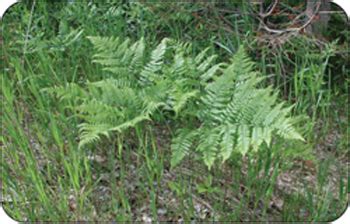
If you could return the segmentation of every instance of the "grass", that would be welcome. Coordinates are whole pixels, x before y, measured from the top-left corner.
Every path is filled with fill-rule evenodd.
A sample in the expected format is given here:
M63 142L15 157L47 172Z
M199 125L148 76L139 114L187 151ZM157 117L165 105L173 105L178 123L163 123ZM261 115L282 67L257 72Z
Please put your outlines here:
M200 162L189 157L180 168L170 169L170 159L169 142L176 124L161 126L156 123L149 129L139 126L130 134L114 139L105 139L100 145L78 148L78 121L75 114L70 113L58 102L43 93L42 89L71 82L83 83L87 80L99 80L107 77L97 65L91 63L92 48L86 37L98 35L115 35L137 39L143 36L153 45L164 36L193 42L195 53L211 45L212 51L227 59L243 43L254 49L254 21L247 15L228 15L221 12L225 7L232 11L238 8L244 10L245 5L223 3L215 7L213 3L173 4L174 9L165 9L163 4L137 3L124 4L112 3L107 7L94 3L85 4L47 3L36 1L18 4L9 10L2 22L2 36L3 40L1 89L2 125L1 144L2 158L1 162L3 206L9 215L17 220L38 221L101 220L110 221L191 221L263 221L267 220L284 221L332 221L342 213L347 203L348 175L346 167L349 145L348 111L343 105L348 105L347 88L349 81L344 78L350 69L334 62L334 57L339 57L339 49L344 48L346 42L326 45L327 52L322 55L316 46L302 48L307 40L300 39L277 51L260 47L261 54L251 51L261 71L269 78L269 83L281 88L280 96L297 105L293 112L297 115L308 114L301 129L307 140L306 144L275 142L271 148L263 148L256 154L222 164L209 171ZM295 56L289 58L286 52Z

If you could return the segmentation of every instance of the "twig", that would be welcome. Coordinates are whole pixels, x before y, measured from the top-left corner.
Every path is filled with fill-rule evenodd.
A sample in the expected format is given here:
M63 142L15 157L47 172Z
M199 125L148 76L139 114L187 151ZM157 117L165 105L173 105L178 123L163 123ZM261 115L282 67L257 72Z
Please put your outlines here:
M194 194L192 194L192 198L193 198L199 202L204 205L209 209L212 211L214 211L214 209L210 206L211 205L202 199L198 197Z
M263 18L265 18L271 15L275 9L278 4L279 4L279 0L275 0L274 2L270 7L270 8L267 13L263 14L264 13L259 13L259 16Z
M305 14L306 15L309 17L308 21L303 24L302 26L294 28L279 29L275 29L271 28L268 26L266 24L263 20L265 17L263 17L259 16L258 19L260 21L261 27L270 33L278 34L282 34L292 32L299 32L307 27L314 19L318 13L319 10L321 5L321 2L318 2L316 8L312 14L310 15L308 11L304 12L303 14L299 15L293 20L295 25L295 23L299 18ZM266 15L269 13L265 14Z

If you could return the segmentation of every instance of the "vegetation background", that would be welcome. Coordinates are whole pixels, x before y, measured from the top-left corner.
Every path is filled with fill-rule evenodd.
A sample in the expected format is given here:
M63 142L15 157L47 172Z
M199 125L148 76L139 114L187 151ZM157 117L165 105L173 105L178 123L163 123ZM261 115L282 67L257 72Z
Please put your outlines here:
M340 216L347 206L349 187L348 177L349 133L348 89L349 83L349 24L342 13L331 13L327 25L312 29L299 30L295 35L278 38L261 28L262 23L255 12L261 2L266 10L274 1L257 1L253 4L243 1L188 1L176 3L153 1L34 1L18 3L8 11L1 22L1 71L1 106L2 128L1 141L2 203L8 214L16 220L27 221L72 221L76 220L115 221L267 221L331 221ZM79 118L56 98L46 93L46 89L73 83L83 87L86 82L105 80L112 74L103 70L103 66L92 62L96 53L88 37L92 36L128 38L133 42L142 38L151 50L164 38L191 43L191 54L196 55L209 46L208 53L218 55L218 62L228 62L242 45L255 64L255 69L265 77L260 86L265 87L272 85L280 100L285 100L289 106L293 104L292 114L300 120L297 127L306 142L275 140L270 147L263 146L256 152L243 156L234 153L231 159L222 164L218 163L209 170L201 161L186 157L179 166L171 168L171 140L174 136L178 121L169 119L168 115L141 124L121 139L114 135L95 144L79 147ZM263 25L286 24L309 6L301 1L281 1L279 7ZM331 5L330 11L339 11L335 5ZM317 26L317 17L310 26Z

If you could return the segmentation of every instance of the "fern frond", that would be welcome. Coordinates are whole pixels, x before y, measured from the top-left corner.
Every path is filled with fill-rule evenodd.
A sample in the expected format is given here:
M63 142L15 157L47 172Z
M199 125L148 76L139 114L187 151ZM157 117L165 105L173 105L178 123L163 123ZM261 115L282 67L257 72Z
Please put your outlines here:
M208 81L213 78L218 71L220 71L221 68L227 64L223 63L220 63L215 65L210 68L200 76L201 82L203 84L204 84Z
M181 162L184 157L187 156L191 149L197 135L197 132L189 129L181 129L176 133L176 137L172 139L171 149L172 153L171 160L171 167L174 167Z
M94 123L107 122L107 121L112 124L120 121L121 120L125 118L125 116L122 110L117 107L112 106L104 103L95 99L94 99L90 101L87 101L78 106L77 105L77 109L82 115L81 117L83 118L90 123Z
M237 130L236 126L228 124L229 125L224 125L221 132L222 138L220 145L220 147L221 149L219 154L222 158L222 162L225 162L231 155L236 143L236 140L235 135Z
M190 99L197 96L199 93L200 92L196 90L189 92L185 92L179 91L178 89L173 91L170 97L171 97L171 104L174 111L177 116L185 106L189 100Z
M204 72L213 64L215 60L218 56L217 55L213 55L209 57L204 61L200 64L199 64L197 68L200 72Z
M250 131L248 126L244 124L243 124L238 127L238 134L237 143L237 147L236 147L239 152L243 155L244 155L248 152L250 144Z
M108 51L113 52L119 46L120 42L120 41L119 37L104 37L94 36L91 36L87 37L94 46L95 49L99 52L104 51Z
M161 68L164 62L163 60L165 52L166 52L167 44L168 39L164 38L162 41L152 52L150 61L147 63L143 69L140 74L140 84L142 85L146 85L153 81L157 78L156 74Z
M202 156L203 161L208 168L210 170L212 166L217 158L217 155L219 151L220 145L220 127L211 128L207 127L204 127L200 129L199 143L195 150L203 155Z
M146 120L150 120L150 118L148 114L142 114L138 116L119 125L118 126L112 127L108 130L109 132L114 131L122 132L129 128L135 127L137 124L141 122Z
M93 124L83 123L79 125L78 125L80 133L80 139L78 147L80 148L85 145L88 144L96 142L100 140L100 136L101 134L107 136L105 137L109 137L109 129L112 127L108 124L102 124L104 123L97 124Z
M144 39L142 38L132 46L130 50L132 57L130 64L130 71L136 75L142 68L144 63L144 56L145 46Z
M194 61L197 66L201 64L199 63L202 63L203 59L204 60L207 53L210 49L209 47L205 49L198 54L194 59Z
M42 89L42 92L46 92L50 94L54 95L60 99L61 101L64 100L79 99L87 96L87 92L81 87L78 85L74 83L68 83L64 86L58 86Z
M259 147L263 142L264 138L263 134L263 130L262 128L258 126L254 126L252 129L251 139L251 143L252 147L255 152L259 149Z

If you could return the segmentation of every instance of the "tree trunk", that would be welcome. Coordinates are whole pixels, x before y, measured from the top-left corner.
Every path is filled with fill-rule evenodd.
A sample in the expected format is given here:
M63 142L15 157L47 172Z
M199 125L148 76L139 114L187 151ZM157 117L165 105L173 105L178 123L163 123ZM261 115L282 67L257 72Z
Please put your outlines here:
M311 23L306 29L307 33L313 34L317 36L321 36L322 32L326 30L330 19L330 15L326 12L330 11L330 2L329 0L307 0L307 12L310 17L313 12L313 11L316 7L317 1L321 1L321 4L317 19L317 20Z

